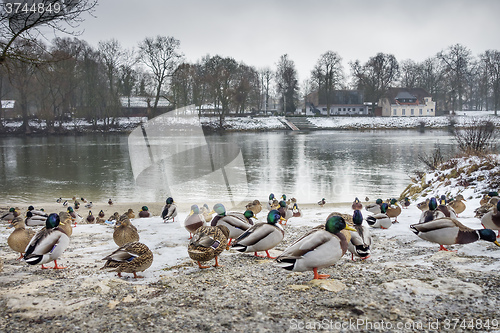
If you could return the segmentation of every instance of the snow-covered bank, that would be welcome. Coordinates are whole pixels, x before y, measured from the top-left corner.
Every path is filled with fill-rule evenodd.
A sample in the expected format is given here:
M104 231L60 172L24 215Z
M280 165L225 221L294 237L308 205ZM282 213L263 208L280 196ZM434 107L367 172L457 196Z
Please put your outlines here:
M339 129L356 130L363 129L367 130L386 129L435 129L448 128L452 122L457 127L467 126L472 118L486 119L494 123L496 127L500 127L500 117L495 117L493 111L460 111L453 117L448 116L430 117L347 117L343 116L321 117L304 117L315 129ZM98 132L129 132L149 120L144 117L118 117L112 126L105 126L104 121L96 121L97 128L89 121L82 119L78 119L71 121L66 121L55 127L55 132L68 134L75 133ZM254 131L289 130L280 120L281 117L235 117L231 116L224 119L223 130L232 131ZM200 118L202 126L209 130L220 130L220 122L218 117L208 117L204 116ZM48 131L46 123L40 120L32 120L29 124L32 131L38 133ZM7 121L4 125L4 133L14 133L22 125L21 121ZM170 117L168 125L182 124L186 120L183 118Z

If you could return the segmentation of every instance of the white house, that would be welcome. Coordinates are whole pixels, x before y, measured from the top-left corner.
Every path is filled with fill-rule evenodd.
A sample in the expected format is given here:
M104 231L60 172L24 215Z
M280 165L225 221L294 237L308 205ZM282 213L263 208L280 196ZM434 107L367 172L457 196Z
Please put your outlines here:
M432 99L431 95L421 88L390 88L384 96L380 99L378 104L381 109L381 115L387 117L412 117L433 116L437 115L435 110L436 104Z

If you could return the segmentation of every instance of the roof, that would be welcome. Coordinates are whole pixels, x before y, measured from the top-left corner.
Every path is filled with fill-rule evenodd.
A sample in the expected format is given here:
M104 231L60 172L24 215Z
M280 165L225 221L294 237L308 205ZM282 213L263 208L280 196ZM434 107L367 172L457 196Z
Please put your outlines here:
M409 103L412 104L424 104L424 98L432 96L425 89L421 88L389 88L385 95L381 98L386 98L390 100L390 104L409 104L407 103L402 103L396 100L399 99L417 99L416 103Z

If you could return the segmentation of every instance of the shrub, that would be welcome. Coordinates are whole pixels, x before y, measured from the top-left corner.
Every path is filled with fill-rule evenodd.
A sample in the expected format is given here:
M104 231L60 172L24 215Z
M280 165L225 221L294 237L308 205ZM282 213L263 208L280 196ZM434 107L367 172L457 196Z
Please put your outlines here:
M480 120L474 117L465 128L459 129L455 128L454 133L454 137L458 145L459 150L466 155L483 155L490 152L496 148L497 130L492 122L487 120Z

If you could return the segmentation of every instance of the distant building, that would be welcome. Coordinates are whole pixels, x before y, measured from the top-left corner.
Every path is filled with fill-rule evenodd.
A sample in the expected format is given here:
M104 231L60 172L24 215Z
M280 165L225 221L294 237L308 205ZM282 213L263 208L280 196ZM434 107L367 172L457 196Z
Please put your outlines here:
M334 90L329 94L328 98L330 113L330 115L368 115L370 108L364 102L364 96L362 91L358 90ZM327 97L325 93L319 93L316 91L306 96L305 101L305 107L306 115L310 116L319 115L328 115Z
M10 119L18 117L20 117L20 113L18 111L15 107L16 105L16 101L14 100L0 100L1 104L2 112L1 116L6 119Z
M432 96L428 92L421 88L390 88L387 92L379 101L378 105L381 110L381 116L388 117L411 117L432 116L436 116L435 106L436 108L436 103L432 100Z

